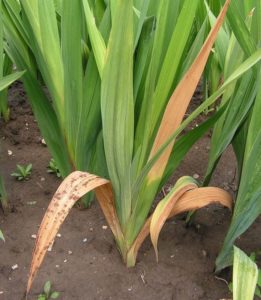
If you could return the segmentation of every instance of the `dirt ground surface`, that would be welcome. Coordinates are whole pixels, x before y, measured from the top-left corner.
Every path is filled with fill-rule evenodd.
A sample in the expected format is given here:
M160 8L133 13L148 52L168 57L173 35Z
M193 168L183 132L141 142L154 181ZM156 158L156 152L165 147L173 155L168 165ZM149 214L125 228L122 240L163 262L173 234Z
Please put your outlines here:
M111 299L120 300L169 300L173 299L182 300L208 300L231 299L226 282L229 278L229 271L217 276L213 273L215 260L225 235L231 216L229 211L218 206L201 209L196 216L194 226L186 228L183 215L167 222L160 235L159 246L159 264L155 260L155 255L148 238L139 253L136 268L127 269L122 262L113 240L112 235L97 203L94 203L90 209L86 210L73 209L64 223L51 251L47 255L35 281L29 299L36 299L42 291L44 283L48 280L52 282L54 290L59 291L61 300L107 300ZM23 299L36 233L47 206L60 181L56 176L46 172L50 157L47 149L41 142L41 136L20 83L16 83L10 90L11 120L8 124L1 123L0 135L1 141L1 163L0 168L4 176L11 206L13 211L5 217L0 210L0 227L6 237L6 243L0 242L0 300L19 300ZM173 177L172 182L182 175L198 175L201 180L206 167L210 140L209 134L193 147ZM235 159L231 149L225 153L213 177L212 185L222 187L235 194ZM260 218L238 242L239 246L248 253L252 251L260 250ZM10 176L18 164L33 163L32 177L27 181L19 182ZM15 264L18 268L12 269Z

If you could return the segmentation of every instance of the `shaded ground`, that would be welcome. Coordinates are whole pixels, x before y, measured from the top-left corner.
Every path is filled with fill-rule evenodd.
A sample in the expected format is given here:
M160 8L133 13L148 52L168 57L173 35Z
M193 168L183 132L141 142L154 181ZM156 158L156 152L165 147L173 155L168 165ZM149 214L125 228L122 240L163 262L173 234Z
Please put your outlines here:
M139 254L136 267L128 270L122 263L109 230L99 207L95 202L91 209L83 211L73 209L66 221L52 249L48 254L36 279L29 299L36 299L46 281L51 279L55 290L61 292L60 300L84 299L107 300L111 299L166 300L176 299L181 300L201 299L217 300L230 297L226 283L216 277L213 272L215 258L220 248L229 223L230 213L223 208L215 207L203 209L196 215L195 226L187 229L181 216L166 224L161 234L159 243L160 261L156 264L154 253L149 240L146 241ZM52 195L59 185L59 180L53 175L45 173L50 157L48 150L41 143L41 137L20 85L16 84L11 91L12 117L10 122L6 125L1 124L0 134L1 142L1 169L4 174L10 202L12 206L12 212L6 218L0 211L0 227L5 235L6 243L0 245L0 300L19 300L23 298L34 242L32 235L36 234L41 220ZM209 137L205 136L191 151L174 176L173 181L181 175L203 175L206 167L209 144ZM233 192L234 187L235 161L231 150L225 154L213 178L213 185L223 187ZM238 243L247 252L260 249L260 219ZM18 182L9 175L15 168L17 163L24 164L33 163L33 171L30 180L23 182ZM19 265L17 269L11 270L15 264ZM8 150L12 150L12 155L8 155Z

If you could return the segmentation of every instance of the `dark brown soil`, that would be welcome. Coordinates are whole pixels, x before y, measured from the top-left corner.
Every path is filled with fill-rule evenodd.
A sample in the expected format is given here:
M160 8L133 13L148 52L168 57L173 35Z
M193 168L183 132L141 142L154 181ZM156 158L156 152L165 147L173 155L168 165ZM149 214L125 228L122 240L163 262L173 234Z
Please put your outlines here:
M201 299L217 300L231 297L226 282L213 274L215 258L221 246L231 215L227 210L216 206L200 210L196 217L194 226L186 228L183 218L179 217L168 222L161 233L159 243L160 259L157 265L150 241L146 241L139 254L136 267L128 270L123 264L115 246L111 232L105 227L106 223L98 205L95 202L89 210L81 211L76 208L72 210L60 232L61 236L57 238L51 252L49 252L35 281L29 299L37 299L37 295L42 292L42 287L46 280L51 280L55 290L61 292L59 299L66 300L78 299L82 300L95 299L107 300L111 299L164 300L176 299L181 300ZM7 125L1 124L0 136L1 140L1 169L4 175L12 209L12 213L5 217L0 211L0 227L4 232L6 243L1 242L0 273L0 300L21 300L24 294L34 241L32 235L36 234L45 210L60 181L53 175L47 174L46 170L50 157L47 148L41 144L41 137L20 84L16 83L10 92L12 119ZM209 148L209 139L207 135L192 149L174 176L173 181L182 175L204 174ZM223 157L213 178L213 185L227 188L232 194L234 189L235 161L231 148ZM239 245L248 252L260 249L260 218L239 241ZM17 163L22 164L33 163L33 171L30 180L18 183L10 174L15 168ZM18 268L13 271L11 267L17 264ZM8 150L12 150L12 155L8 155Z

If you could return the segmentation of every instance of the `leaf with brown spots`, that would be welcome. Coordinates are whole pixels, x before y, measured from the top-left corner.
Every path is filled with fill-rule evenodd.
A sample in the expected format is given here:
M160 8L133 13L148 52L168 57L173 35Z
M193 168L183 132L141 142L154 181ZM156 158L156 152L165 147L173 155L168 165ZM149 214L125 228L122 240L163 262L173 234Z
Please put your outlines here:
M29 291L33 281L46 253L49 246L53 241L57 233L69 212L70 210L79 199L88 192L99 188L98 195L106 194L113 196L112 192L108 193L110 189L110 184L108 180L99 177L85 172L75 171L68 176L62 183L51 200L43 219L39 229L32 260L27 287L27 294ZM117 226L117 221L113 215L113 209L110 209L110 213L106 212L108 210L108 206L113 205L113 198L111 198L111 202L107 207L103 204L103 210L105 213L107 220L113 217L113 221L108 224L113 227L112 230L117 233L119 230L115 229ZM104 188L105 192L102 192Z

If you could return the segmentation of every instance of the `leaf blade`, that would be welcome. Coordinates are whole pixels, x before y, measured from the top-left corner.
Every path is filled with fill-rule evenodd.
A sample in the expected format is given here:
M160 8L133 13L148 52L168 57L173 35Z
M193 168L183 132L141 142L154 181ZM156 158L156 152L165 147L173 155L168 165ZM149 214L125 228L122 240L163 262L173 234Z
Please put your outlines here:
M99 177L94 175L78 171L75 171L68 176L62 183L56 192L51 201L41 223L38 233L32 260L27 286L27 294L29 293L32 283L41 264L47 251L48 247L54 239L59 229L70 210L79 199L88 192L100 186L108 184L108 180Z

